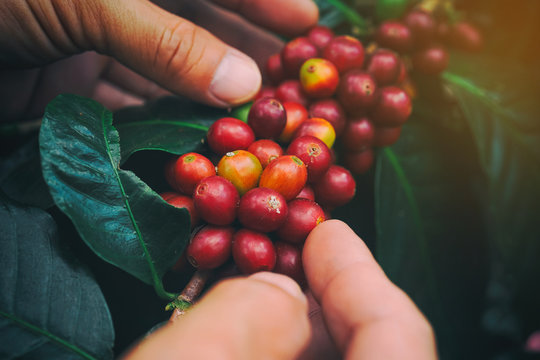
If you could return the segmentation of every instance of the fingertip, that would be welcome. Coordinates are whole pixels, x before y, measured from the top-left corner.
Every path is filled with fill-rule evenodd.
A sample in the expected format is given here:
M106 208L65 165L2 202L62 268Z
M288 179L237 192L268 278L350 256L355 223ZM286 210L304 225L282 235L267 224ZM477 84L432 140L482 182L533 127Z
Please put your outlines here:
M268 272L259 272L250 276L249 279L260 281L271 285L276 286L304 304L307 310L308 303L305 295L302 291L299 285L292 279L284 275Z

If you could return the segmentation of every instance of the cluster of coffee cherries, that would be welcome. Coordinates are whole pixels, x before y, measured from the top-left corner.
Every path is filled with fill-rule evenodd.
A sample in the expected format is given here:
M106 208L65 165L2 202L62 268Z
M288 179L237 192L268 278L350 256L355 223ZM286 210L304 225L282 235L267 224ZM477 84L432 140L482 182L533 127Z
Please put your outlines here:
M389 20L381 23L376 32L375 39L378 46L386 47L410 58L411 68L415 72L427 75L438 75L446 69L449 61L448 46L467 52L475 52L481 50L483 43L483 39L478 29L468 22L462 21L451 23L444 14L434 14L416 7L408 12L399 20Z
M303 244L313 228L329 217L329 211L348 202L355 196L356 184L352 174L344 167L334 164L332 148L335 138L335 133L331 124L322 118L307 118L300 124L292 124L290 119L298 120L279 100L271 97L264 97L254 102L249 112L247 122L231 117L224 117L213 123L207 133L206 141L210 154L206 156L193 152L187 153L168 163L165 172L166 179L175 191L162 194L164 200L175 206L185 208L189 211L192 225L197 227L186 250L187 260L195 267L202 270L218 268L232 257L237 268L243 273L249 274L260 271L273 271L285 274L302 283L303 277L301 254Z
M292 116L323 119L331 124L338 139L337 144L340 163L344 164L353 174L361 174L370 169L374 160L373 148L390 145L397 141L401 132L401 127L409 117L412 109L411 99L400 85L406 77L406 69L397 52L381 48L370 52L365 49L361 41L354 37L346 35L335 35L329 27L317 26L308 31L305 35L289 41L279 53L273 55L268 59L265 71L271 85L264 87L258 97L272 96L282 101L287 113L291 112Z

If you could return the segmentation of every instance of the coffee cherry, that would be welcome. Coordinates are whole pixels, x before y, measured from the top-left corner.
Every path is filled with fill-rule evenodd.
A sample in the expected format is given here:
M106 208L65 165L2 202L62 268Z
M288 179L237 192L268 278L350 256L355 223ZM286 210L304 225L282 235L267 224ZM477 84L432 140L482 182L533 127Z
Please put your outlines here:
M251 274L260 271L271 271L275 267L276 259L276 252L273 244L269 237L265 234L247 229L241 229L235 233L233 237L232 252L233 258L240 271L245 274Z
M216 268L224 264L230 258L234 231L234 227L226 227L207 225L196 233L191 240L186 250L187 258L190 263L196 268L203 270L208 270Z
M375 128L375 134L373 142L373 146L378 147L390 146L396 142L399 138L401 133L402 127L401 126L397 127L379 127Z
M244 195L248 191L257 186L262 171L262 167L257 157L248 151L242 150L238 150L236 151L227 153L219 162L217 168L217 174L222 177L230 181L236 188L240 196Z
M201 154L191 152L183 155L173 162L169 171L170 175L169 174L170 179L169 182L175 190L184 194L191 196L197 183L202 179L216 174L214 166L210 160Z
M332 209L346 204L354 197L356 190L356 184L354 178L348 170L338 165L332 165L322 178L318 182L313 185L316 201L322 206Z
M329 27L319 25L312 28L307 34L308 39L320 50L324 49L332 39L334 36L333 32Z
M364 71L358 69L354 69L344 74L340 82L337 93L338 99L345 109L351 113L360 113L368 109L374 105L377 99L376 93L377 87L374 78L369 74Z
M255 97L254 100L254 101L267 97L272 98L276 98L276 88L269 86L264 86L266 87L262 87Z
M326 144L321 140L312 136L301 136L294 139L289 146L287 150L287 154L297 156L306 165L308 174L308 181L312 182L316 181L323 176L330 166L332 162L332 156Z
M412 111L412 104L409 97L404 90L394 86L390 86L379 89L379 100L371 113L372 121L378 126L401 126L408 118Z
M287 43L282 50L281 55L282 65L287 77L292 78L297 78L301 65L307 60L318 56L318 48L312 43L311 43L307 37L298 37Z
M292 138L294 133L297 129L299 125L303 122L308 119L308 113L305 107L299 103L291 102L284 102L283 105L285 109L286 113L287 121L286 125L278 139L280 141L286 143L290 142Z
M317 138L324 142L329 149L333 146L336 136L335 131L333 127L327 120L320 118L309 118L300 125L294 134L293 139L303 136L312 136Z
M283 103L288 102L295 102L300 104L305 107L309 105L309 101L306 95L303 90L299 80L286 80L279 85L276 89L275 93L275 97Z
M349 36L337 36L332 39L324 49L321 56L333 63L340 73L342 73L350 69L362 67L364 60L364 49L361 42L356 38Z
M288 203L289 210L287 218L284 224L277 230L277 234L280 239L287 242L295 244L302 244L306 239L309 233L319 224L325 220L324 211L317 203L311 200L301 198L297 198Z
M408 75L407 68L404 61L400 59L399 72L398 76L396 80L396 84L402 84L406 79Z
M262 187L258 187L249 191L241 198L238 211L238 218L240 222L245 227L253 230L267 233L278 229L285 221L288 210L287 204L285 198L280 194L274 190Z
M358 152L348 152L344 154L344 163L347 169L349 169L353 174L358 175L364 174L366 172L371 168L374 162L374 153L372 148L366 148Z
M211 125L208 131L207 136L208 144L214 153L221 156L228 152L241 149L246 149L255 139L254 133L250 126L242 121L231 117L226 117L218 120Z
M275 243L276 253L277 257L275 266L273 272L283 274L292 278L302 287L306 282L305 276L302 263L302 251L301 247L284 242L279 241Z
M313 58L306 61L302 66L300 70L300 82L305 93L312 98L320 98L329 97L333 95L338 85L339 79L339 75L335 66L329 60L318 58Z
M248 124L252 129L257 138L262 138L273 139L278 137L283 130L286 124L286 112L281 102L274 98L261 98L263 99L256 100L250 110L248 117Z
M160 195L166 202L178 208L183 208L187 210L190 216L190 220L191 228L195 227L199 223L200 219L199 216L194 206L193 199L189 196L174 193L164 193Z
M218 225L227 225L232 223L236 217L237 209L239 201L239 195L234 185L226 179L220 176L211 176L200 181L193 194L193 200L195 207L201 218L211 224Z
M296 197L297 198L301 198L308 199L313 201L315 200L315 196L313 188L308 184L307 183L304 187Z
M412 57L412 62L414 70L420 73L427 75L437 75L443 72L447 68L449 60L449 55L445 48L440 46L433 46L417 51Z
M284 196L287 201L293 199L302 189L305 185L307 180L307 169L303 162L298 157L291 155L284 155L273 161L264 169L260 179L259 186L272 189Z
M346 120L345 112L339 102L334 99L323 99L312 103L309 108L309 117L314 118L322 118L326 120L331 123L335 130L336 136L340 136L345 126Z
M457 22L451 26L449 30L448 39L451 45L457 49L470 52L476 52L482 49L483 45L483 38L480 32L474 26L469 23L465 22Z
M371 121L366 117L361 117L355 118L349 120L346 126L342 139L345 148L349 151L355 152L363 150L371 146L374 139L375 129Z
M283 155L283 150L280 145L273 141L268 139L262 139L254 142L248 147L248 152L249 152L256 156L259 161L264 169L270 162Z
M281 60L281 54L277 53L269 57L266 64L266 73L271 83L275 85L279 84L279 83L285 79L284 71Z
M410 12L405 16L404 20L404 24L408 27L411 32L415 45L420 48L428 45L434 40L436 35L437 27L436 23L433 17L428 13L424 11L420 10L415 10Z
M401 23L396 21L385 21L378 27L376 35L376 40L379 46L391 49L401 53L408 53L413 47L412 35L408 27Z
M378 49L371 56L366 68L366 72L370 74L375 80L379 86L389 85L395 83L400 73L400 67L402 63L399 57L392 51L385 49Z

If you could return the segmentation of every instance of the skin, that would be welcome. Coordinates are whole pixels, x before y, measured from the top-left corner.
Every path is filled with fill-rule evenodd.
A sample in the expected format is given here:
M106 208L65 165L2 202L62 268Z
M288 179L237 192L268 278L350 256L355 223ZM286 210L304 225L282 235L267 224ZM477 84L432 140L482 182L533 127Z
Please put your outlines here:
M282 275L270 273L259 273L249 277L226 280L216 285L187 315L173 316L168 324L141 342L126 355L126 359L169 358L209 359L327 359L342 356L346 359L425 360L437 358L433 332L427 320L404 292L390 282L361 239L345 224L337 220L329 220L316 227L310 234L304 247L303 260L310 291L306 297L294 281Z

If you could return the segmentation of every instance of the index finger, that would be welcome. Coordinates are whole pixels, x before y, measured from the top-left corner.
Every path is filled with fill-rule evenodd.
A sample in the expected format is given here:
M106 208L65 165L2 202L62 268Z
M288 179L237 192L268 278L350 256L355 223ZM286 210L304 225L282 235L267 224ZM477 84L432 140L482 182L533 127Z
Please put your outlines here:
M311 233L306 241L303 253L303 261L309 285L314 295L320 304L328 327L337 345L347 358L362 359L437 359L434 336L431 327L426 319L408 296L388 279L362 240L345 223L335 220L330 220L319 225Z

